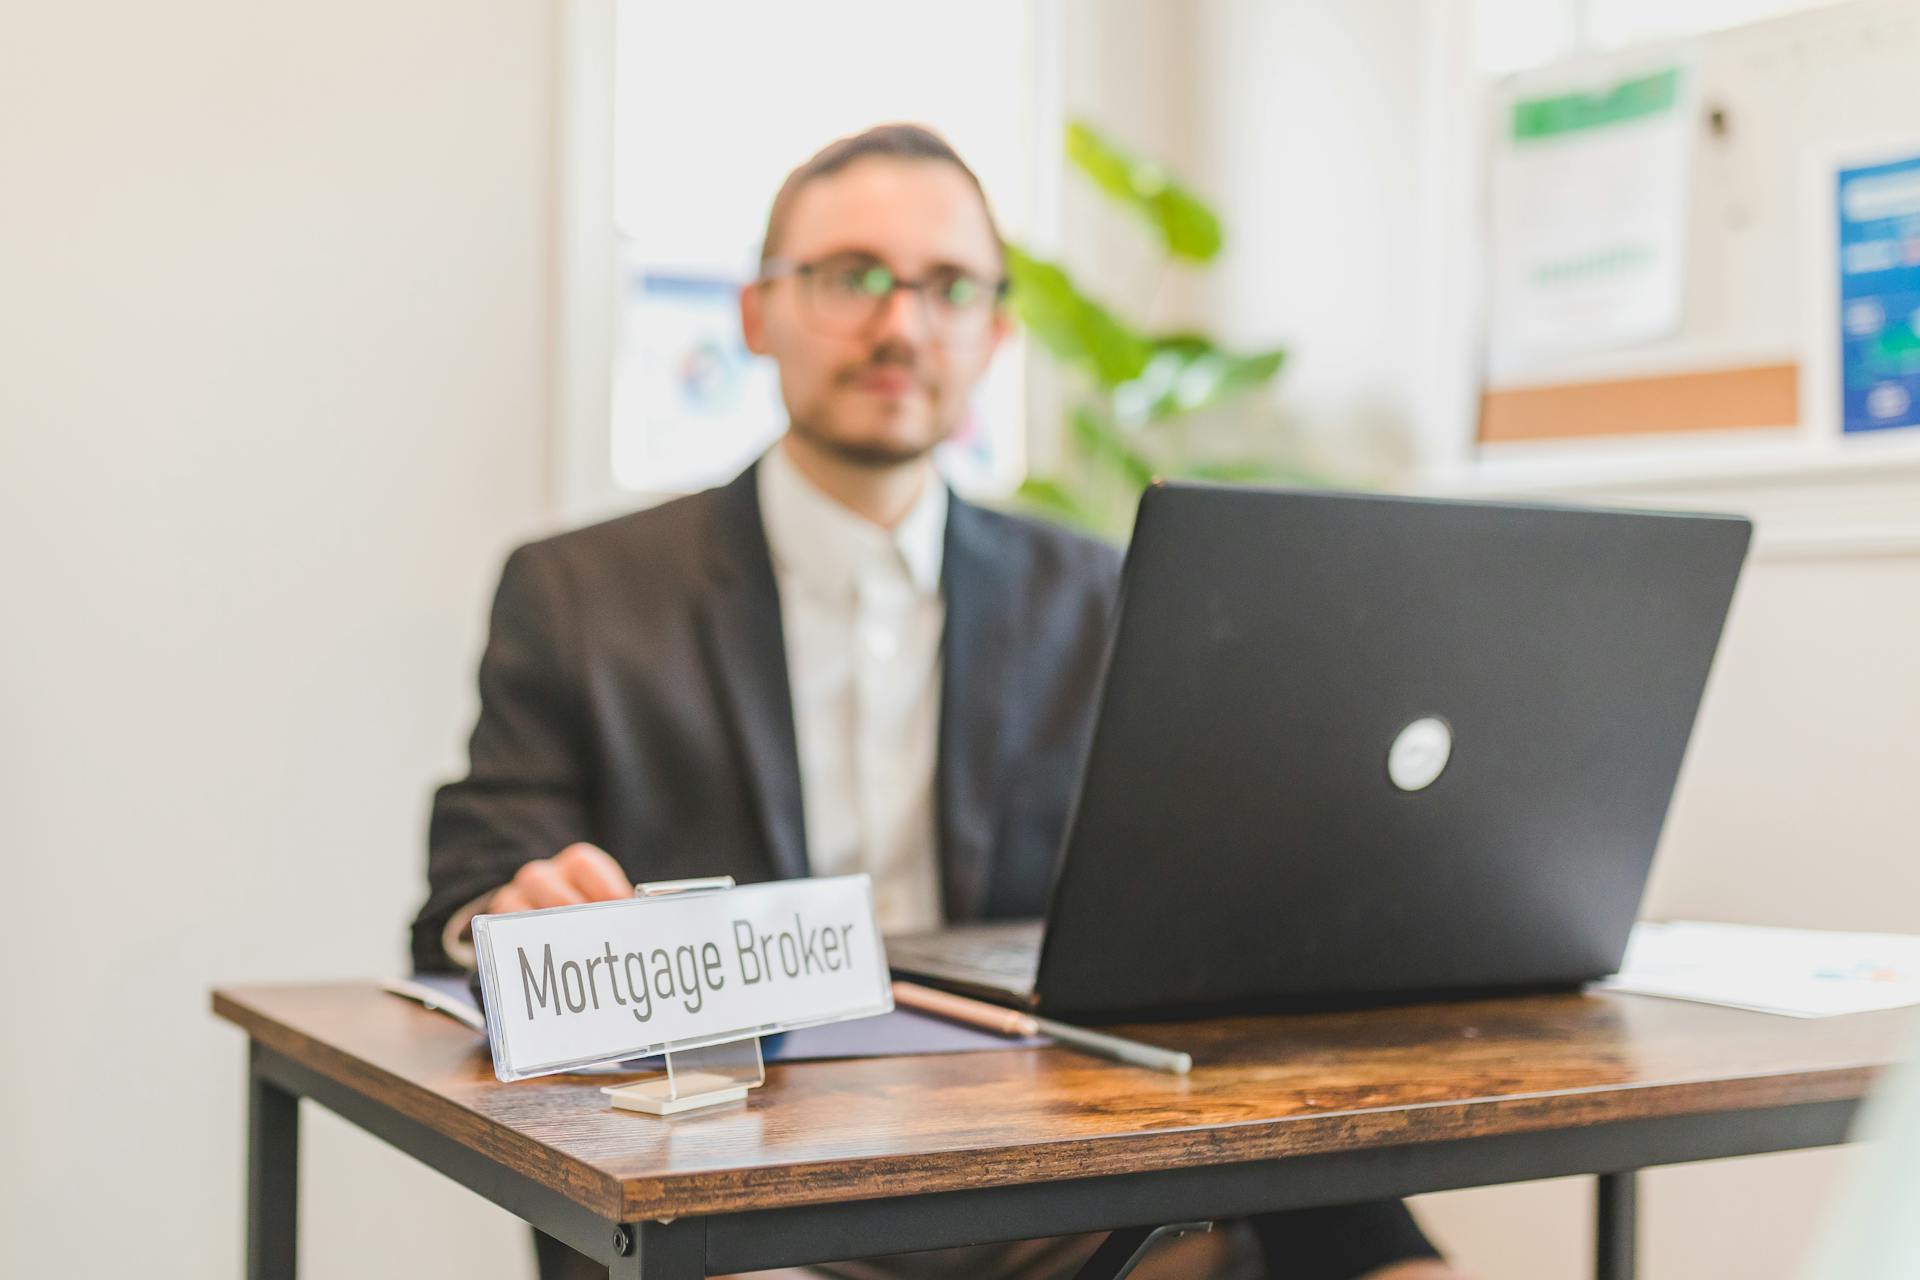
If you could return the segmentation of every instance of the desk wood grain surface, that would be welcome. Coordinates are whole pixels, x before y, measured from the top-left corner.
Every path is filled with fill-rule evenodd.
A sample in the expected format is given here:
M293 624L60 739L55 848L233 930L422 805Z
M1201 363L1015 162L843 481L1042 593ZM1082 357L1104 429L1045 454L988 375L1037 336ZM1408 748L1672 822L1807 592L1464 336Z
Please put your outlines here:
M484 1038L451 1020L362 983L220 989L213 1010L274 1051L512 1167L607 1218L627 1221L861 1199L1590 1125L1620 1120L1859 1098L1903 1043L1908 1010L1809 1021L1627 995L1544 995L1327 1014L1235 1017L1133 1028L1130 1034L1193 1054L1193 1073L1180 1079L1052 1048L768 1066L766 1083L744 1104L667 1120L612 1109L599 1091L607 1077L555 1076L503 1085L494 1079Z

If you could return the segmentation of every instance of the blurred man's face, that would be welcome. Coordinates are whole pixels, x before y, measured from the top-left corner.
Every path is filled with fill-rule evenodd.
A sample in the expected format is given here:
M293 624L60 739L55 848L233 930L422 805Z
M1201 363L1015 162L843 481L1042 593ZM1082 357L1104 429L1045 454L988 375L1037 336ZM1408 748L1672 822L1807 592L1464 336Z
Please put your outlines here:
M1008 322L990 297L981 296L1003 277L1000 254L977 189L950 163L869 156L800 188L779 231L769 279L741 293L743 329L750 349L776 360L791 429L808 443L847 461L880 468L920 458L952 433L963 417L969 395L1007 331ZM921 290L887 289L893 282L925 282Z

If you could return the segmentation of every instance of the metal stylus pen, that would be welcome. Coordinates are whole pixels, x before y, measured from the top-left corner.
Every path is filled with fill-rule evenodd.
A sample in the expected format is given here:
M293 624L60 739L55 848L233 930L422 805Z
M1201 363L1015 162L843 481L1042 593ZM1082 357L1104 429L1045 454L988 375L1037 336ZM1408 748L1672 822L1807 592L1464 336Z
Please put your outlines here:
M1189 1054L1067 1024L897 979L892 985L895 1003L1006 1035L1045 1035L1068 1047L1128 1064L1177 1075L1186 1075L1193 1065Z

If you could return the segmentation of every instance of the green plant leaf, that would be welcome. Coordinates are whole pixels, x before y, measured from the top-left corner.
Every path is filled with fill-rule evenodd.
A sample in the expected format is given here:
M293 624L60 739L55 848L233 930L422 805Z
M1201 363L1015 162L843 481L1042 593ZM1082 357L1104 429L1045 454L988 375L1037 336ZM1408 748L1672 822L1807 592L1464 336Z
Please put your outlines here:
M1066 149L1070 161L1107 194L1145 219L1158 233L1171 255L1200 264L1211 261L1221 249L1223 238L1218 218L1200 198L1176 181L1159 165L1135 156L1118 147L1085 122L1075 121L1067 126Z
M1111 388L1138 377L1145 368L1152 349L1147 341L1078 289L1063 269L1009 244L1007 252L1012 308L1031 334L1059 359L1088 373L1104 388Z
M1063 482L1049 477L1030 476L1020 484L1014 495L1017 504L1036 513L1053 517L1081 527L1091 529L1099 527L1098 519L1077 494Z
M1149 358L1139 377L1114 389L1115 417L1124 427L1134 427L1188 413L1258 389L1276 376L1286 357L1283 349L1241 355L1222 350L1201 334L1177 334L1151 340Z
M1091 457L1120 471L1130 485L1137 489L1150 485L1158 475L1158 468L1132 446L1124 436L1089 406L1080 406L1073 411L1070 421L1074 438Z
M1064 475L1031 477L1014 497L1017 504L1103 535L1124 539L1133 517L1132 499L1162 473L1219 483L1288 483L1314 487L1327 481L1301 468L1259 458L1185 463L1179 434L1158 435L1142 429L1264 387L1277 375L1286 358L1282 350L1233 353L1199 332L1149 337L1085 294L1060 266L1009 246L1008 269L1013 285L1011 305L1041 347L1063 364L1088 375L1099 394L1083 392L1067 423L1069 450L1076 462ZM1171 255L1199 264L1215 259L1223 236L1213 211L1159 167L1114 145L1085 123L1075 123L1067 132L1068 157L1099 189L1149 222Z

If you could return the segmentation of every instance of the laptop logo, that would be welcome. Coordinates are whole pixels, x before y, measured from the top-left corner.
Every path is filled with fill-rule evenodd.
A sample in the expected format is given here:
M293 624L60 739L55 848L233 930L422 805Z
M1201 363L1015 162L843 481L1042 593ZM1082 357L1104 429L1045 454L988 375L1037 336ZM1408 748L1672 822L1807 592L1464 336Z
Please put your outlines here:
M1387 763L1389 779L1402 791L1415 792L1430 786L1443 772L1450 758L1453 742L1451 727L1439 717L1423 717L1412 722L1400 731L1388 752Z

